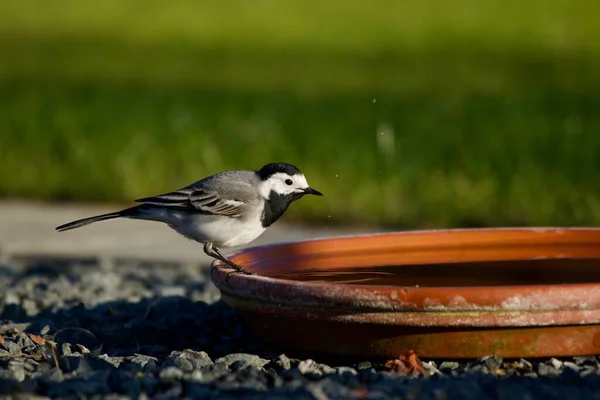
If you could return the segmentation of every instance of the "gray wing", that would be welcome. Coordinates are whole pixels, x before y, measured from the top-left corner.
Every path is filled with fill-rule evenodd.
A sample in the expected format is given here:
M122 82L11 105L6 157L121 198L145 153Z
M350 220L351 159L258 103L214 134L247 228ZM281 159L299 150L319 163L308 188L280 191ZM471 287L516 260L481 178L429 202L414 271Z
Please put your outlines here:
M223 180L218 178L227 176L224 174L219 174L202 180L184 188L171 192L155 196L143 198L135 200L136 202L160 206L177 209L199 212L212 215L219 215L237 218L241 217L243 208L250 203L256 200L258 195L250 180L230 178L224 186Z

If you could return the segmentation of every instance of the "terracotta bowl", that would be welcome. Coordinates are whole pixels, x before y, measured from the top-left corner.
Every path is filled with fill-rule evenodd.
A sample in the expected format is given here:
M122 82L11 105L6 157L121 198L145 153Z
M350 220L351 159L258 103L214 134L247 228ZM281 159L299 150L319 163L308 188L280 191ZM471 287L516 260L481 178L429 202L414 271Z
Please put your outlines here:
M515 228L418 231L334 238L249 248L232 255L233 261L257 273L243 276L218 261L213 264L212 280L221 292L223 300L240 311L254 330L265 339L284 349L343 355L390 358L412 350L424 358L474 358L492 354L504 357L538 357L600 354L600 228Z

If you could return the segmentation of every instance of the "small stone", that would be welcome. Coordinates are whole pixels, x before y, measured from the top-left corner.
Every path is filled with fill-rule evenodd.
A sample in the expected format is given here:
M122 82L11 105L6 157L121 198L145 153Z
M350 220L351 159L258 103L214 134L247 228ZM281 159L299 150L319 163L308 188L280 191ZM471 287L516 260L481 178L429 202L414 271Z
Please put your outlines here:
M253 368L253 365L249 363L247 359L242 359L237 361L236 361L229 366L229 369L234 372L236 372L251 368Z
M184 349L181 354L182 357L185 357L191 359L203 360L210 361L210 363L212 363L212 359L210 357L206 352L202 351L196 351L189 349Z
M475 364L469 366L467 370L468 373L487 373L488 371L484 364L479 361L480 362L474 363Z
M173 360L174 366L175 366L185 372L191 372L195 369L194 365L192 361L186 358L182 357L178 357Z
M322 374L334 374L336 371L336 369L325 364L319 364L318 363L317 368Z
M272 369L276 372L278 372L284 370L289 370L291 367L291 362L289 358L284 354L281 354L275 358L271 360L265 365L265 369Z
M431 361L427 361L429 362L422 362L422 364L423 368L427 375L431 376L432 375L443 375L441 371L437 369L435 362Z
M519 360L521 364L523 369L531 371L533 370L533 366L532 363L525 359L522 358Z
M202 351L199 352L187 349L181 353L181 357L185 358L189 360L193 363L194 367L199 369L214 364L211 358L206 352Z
M362 361L357 364L357 369L359 370L363 370L372 368L372 363L368 361Z
M160 371L159 375L160 379L169 380L178 380L182 378L184 374L183 371L176 367L171 366L164 369Z
M102 354L97 358L104 361L117 368L119 367L124 360L124 358L120 357L110 357L106 354Z
M545 363L539 363L537 372L539 376L555 376L559 374L559 370L555 367L553 365L549 365Z
M450 361L445 361L441 363L439 367L440 370L454 370L458 368L459 367L459 363L458 362Z
M342 366L337 368L337 374L340 375L347 375L345 374L352 375L357 375L357 371L353 368L345 366Z
M159 288L159 292L160 296L164 297L175 296L180 296L182 297L186 295L186 288L183 286L164 286L166 287L161 287Z
M218 364L211 365L204 368L202 370L201 382L206 383L212 382L219 379L223 376L228 374L228 369L224 363L216 363Z
M9 353L14 355L17 354L21 354L21 348L18 344L11 340L5 340L3 344L2 345Z
M62 353L62 355L67 356L69 356L73 354L71 347L72 346L68 343L63 343L61 347Z
M597 367L588 365L586 365L582 367L582 370L580 370L580 374L583 378L584 377L591 374L600 374L600 372Z
M563 363L563 362L555 358L552 358L550 361L550 362L554 368L558 370L562 367Z
M187 374L187 379L192 382L202 382L203 380L203 372L197 369L193 371L192 372L192 373L188 375Z
M17 344L23 348L26 349L31 349L36 347L36 345L26 333L20 333L18 336Z
M591 365L596 366L599 364L597 359L593 356L575 356L577 357L573 357L573 361L579 366L586 365Z
M155 368L157 359L156 358L140 354L134 354L133 356L129 357L128 357L127 361L132 364L140 367L146 370Z
M8 370L12 373L13 379L17 381L17 382L21 382L25 380L26 376L25 364L23 361L19 360L11 360L8 364Z
M20 303L20 299L18 295L15 292L11 291L6 291L4 294L3 299L2 299L4 304L7 305L17 305ZM1 334L5 334L9 332L7 331L0 331ZM12 325L14 324L9 324Z
M502 364L503 360L501 357L493 356L489 356L482 359L482 360L489 373L496 374L496 373Z
M25 311L28 316L33 316L39 313L39 309L36 303L31 299L24 299L22 303L22 307Z
M568 361L565 361L563 364L563 365L565 368L569 368L573 370L574 371L579 372L580 368L576 363Z
M248 362L248 364L252 365L258 369L262 369L268 362L268 360L263 359L259 356L250 354L242 353L232 353L220 358L215 361L215 364L225 364L228 368L232 364L237 361L244 360Z
M25 360L24 361L24 369L28 372L35 372L39 365L39 363L35 360L31 359L27 359Z
M84 345L76 343L78 344L74 345L78 348L80 354L91 354L90 350L86 347Z
M317 365L315 361L311 359L307 359L307 360L300 361L298 365L298 370L303 374L305 374L313 372L317 372Z

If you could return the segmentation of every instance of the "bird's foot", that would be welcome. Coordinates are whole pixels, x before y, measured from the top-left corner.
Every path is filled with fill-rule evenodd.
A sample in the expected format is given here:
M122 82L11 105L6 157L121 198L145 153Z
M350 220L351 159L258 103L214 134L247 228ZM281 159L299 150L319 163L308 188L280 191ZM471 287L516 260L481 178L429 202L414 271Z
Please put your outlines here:
M226 264L237 272L242 273L248 275L255 275L255 273L248 270L236 264L231 261L209 242L207 242L204 247L204 250L206 254ZM231 273L226 276L228 277ZM212 275L212 269L211 272Z
M244 268L234 263L228 259L224 257L224 258L220 260L222 261L235 270L234 272L237 272L242 273L248 275L255 275L255 273Z

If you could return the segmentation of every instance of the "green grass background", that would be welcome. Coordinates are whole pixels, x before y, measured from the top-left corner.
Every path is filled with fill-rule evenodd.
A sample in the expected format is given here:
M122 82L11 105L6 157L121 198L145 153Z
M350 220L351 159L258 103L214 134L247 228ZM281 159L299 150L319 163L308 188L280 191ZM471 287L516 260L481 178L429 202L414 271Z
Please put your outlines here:
M271 160L296 163L325 197L306 199L291 208L286 218L324 223L368 223L411 228L430 227L524 225L592 225L600 223L600 3L592 0L458 1L227 0L211 1L106 0L101 2L74 0L19 0L0 3L0 196L8 198L121 202L182 187L208 174L231 168L257 168Z

